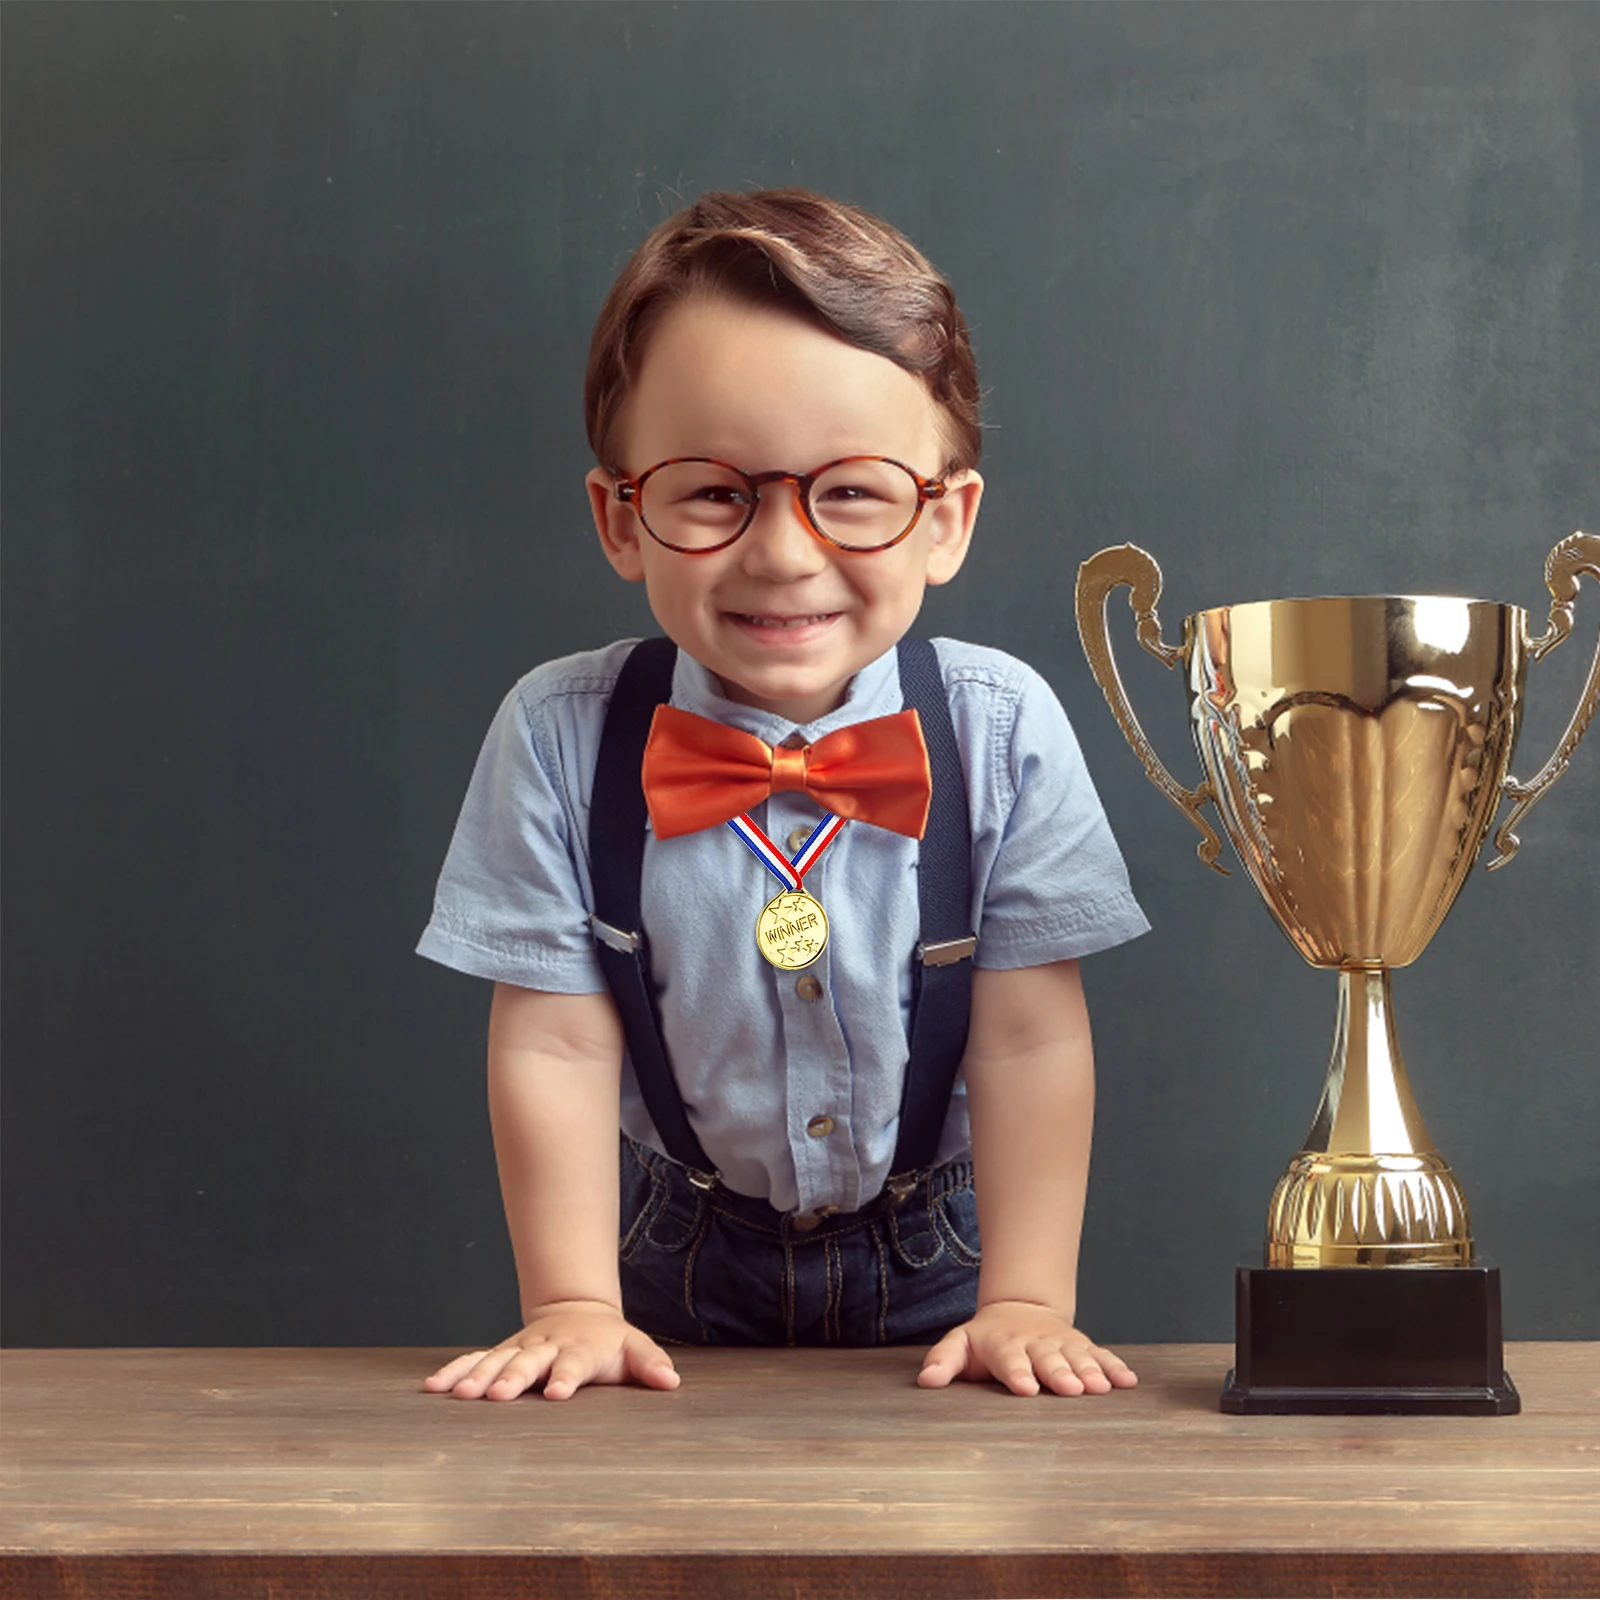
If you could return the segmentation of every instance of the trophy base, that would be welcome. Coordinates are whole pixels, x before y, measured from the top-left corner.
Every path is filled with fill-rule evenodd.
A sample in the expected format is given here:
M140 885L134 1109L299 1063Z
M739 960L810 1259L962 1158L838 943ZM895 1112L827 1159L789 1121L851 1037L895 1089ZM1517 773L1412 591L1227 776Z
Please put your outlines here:
M1471 1265L1326 1268L1239 1267L1236 1280L1236 1366L1227 1376L1220 1410L1243 1415L1324 1414L1508 1415L1520 1412L1520 1399L1503 1367L1499 1269L1480 1260Z

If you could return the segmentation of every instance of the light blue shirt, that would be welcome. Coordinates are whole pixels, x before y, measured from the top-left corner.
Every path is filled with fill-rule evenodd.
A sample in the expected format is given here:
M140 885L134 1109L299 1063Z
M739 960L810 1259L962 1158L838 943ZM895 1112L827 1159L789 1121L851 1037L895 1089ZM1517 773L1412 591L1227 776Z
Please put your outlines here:
M802 975L770 967L755 946L755 919L780 886L728 827L645 843L640 903L665 1040L691 1125L727 1186L785 1211L856 1210L880 1193L895 1149L908 1044L912 951L918 940L917 841L862 823L849 823L804 881L830 919L828 948ZM605 991L590 932L589 807L595 761L609 695L633 641L544 663L514 686L491 726L471 781L418 953L469 974L527 988L574 994ZM1127 941L1148 930L1068 720L1047 684L1024 663L991 648L934 640L964 766L972 821L972 914L977 966L1007 970L1083 956ZM779 744L797 731L805 741L902 707L897 658L891 650L857 674L841 707L804 727L725 698L714 675L680 650L670 703ZM804 793L784 792L751 813L770 838L792 855L823 813ZM627 1061L623 1061L622 1126L633 1138L663 1151ZM941 1162L970 1152L965 1088L958 1080L941 1139ZM807 1124L831 1117L833 1131L815 1137Z

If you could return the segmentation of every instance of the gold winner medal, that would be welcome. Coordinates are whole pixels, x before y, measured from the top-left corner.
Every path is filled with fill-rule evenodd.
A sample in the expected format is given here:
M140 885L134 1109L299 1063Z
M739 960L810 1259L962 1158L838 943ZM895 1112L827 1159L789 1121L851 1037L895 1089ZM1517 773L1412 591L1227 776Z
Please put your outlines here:
M827 919L819 902L804 890L785 890L768 903L759 916L756 933L758 948L765 959L775 967L792 970L810 965L822 954L828 939Z

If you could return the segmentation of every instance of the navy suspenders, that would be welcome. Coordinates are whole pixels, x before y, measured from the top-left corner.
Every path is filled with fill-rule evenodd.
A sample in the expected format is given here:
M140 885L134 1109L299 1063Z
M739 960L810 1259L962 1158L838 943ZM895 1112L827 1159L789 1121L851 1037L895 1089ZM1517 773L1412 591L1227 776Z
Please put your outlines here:
M896 648L904 705L919 712L932 773L932 801L918 862L920 936L914 963L909 1062L889 1186L897 1189L916 1172L933 1164L967 1037L971 986L971 832L964 775L937 658L928 640L906 638ZM662 1038L640 913L640 889L647 811L639 777L644 747L655 707L669 700L677 649L668 638L653 638L636 645L622 668L609 705L597 759L589 826L590 861L595 908L591 921L602 971L617 1005L642 1098L668 1153L705 1186L714 1181L714 1170L689 1122Z
M678 1091L661 1033L642 930L640 886L648 814L640 776L644 748L656 705L669 700L677 647L668 638L650 638L636 646L623 666L610 699L597 759L589 822L590 865L595 908L591 923L604 976L618 1008L640 1092L668 1154L699 1175L715 1171L690 1125Z
M969 1032L972 959L977 939L972 925L971 870L972 840L966 785L947 698L933 645L925 639L901 639L897 652L904 705L918 711L933 777L929 820L919 851L917 872L921 936L914 955L910 1050L896 1151L890 1168L892 1179L932 1166Z

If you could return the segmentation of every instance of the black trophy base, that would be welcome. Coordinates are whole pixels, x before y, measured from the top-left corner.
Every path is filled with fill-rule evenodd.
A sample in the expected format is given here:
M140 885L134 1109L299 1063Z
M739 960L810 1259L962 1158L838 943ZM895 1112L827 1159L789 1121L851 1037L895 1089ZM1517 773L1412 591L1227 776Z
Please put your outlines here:
M1505 1415L1520 1412L1520 1399L1503 1367L1499 1268L1480 1261L1465 1267L1281 1268L1240 1265L1236 1281L1236 1366L1227 1377L1220 1404L1223 1412L1246 1415L1339 1414Z

